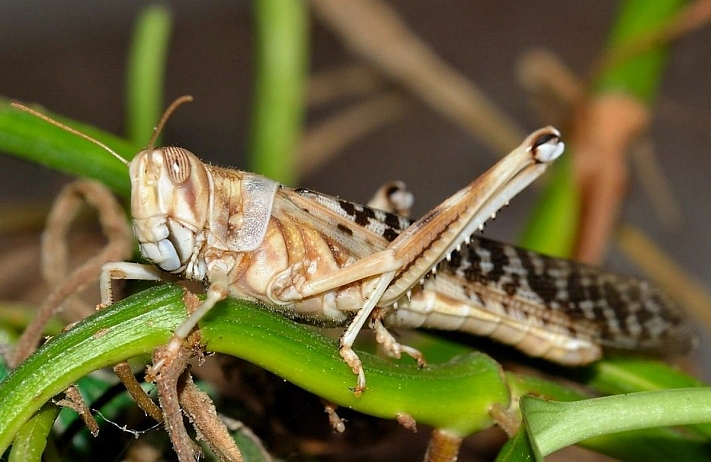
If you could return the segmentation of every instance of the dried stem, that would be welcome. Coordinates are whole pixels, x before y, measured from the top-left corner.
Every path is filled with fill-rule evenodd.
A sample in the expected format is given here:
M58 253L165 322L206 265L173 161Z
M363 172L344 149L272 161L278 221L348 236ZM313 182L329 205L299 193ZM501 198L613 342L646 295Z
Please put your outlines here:
M628 182L628 172L626 162L626 152L648 127L650 119L649 110L644 104L629 96L618 94L606 94L589 100L576 114L575 127L573 134L573 144L575 148L574 167L576 179L582 194L582 211L578 230L578 244L574 255L577 260L589 263L599 263L605 252L613 226L617 219L622 198Z
M172 443L175 452L181 462L193 462L202 456L202 451L191 439L184 424L182 411L179 402L179 387L183 387L185 379L181 379L193 350L183 347L176 354L171 356L171 360L164 365L155 381L157 387L159 402L163 412L164 424ZM155 349L152 362L157 363L167 353L165 347Z
M640 182L650 199L660 221L668 228L678 228L681 224L683 218L679 203L676 199L671 185L660 164L656 154L654 144L649 137L643 137L631 149L630 156L633 166L637 171Z
M241 453L223 421L219 417L213 402L208 395L196 387L189 373L185 373L183 378L184 382L182 389L179 394L180 403L191 422L196 429L209 446L216 457L222 461L234 461L239 462L243 461Z
M313 172L349 144L368 133L386 124L404 117L411 103L407 97L397 92L392 92L373 97L352 106L314 127L310 128L304 136L297 156L299 169L299 176L302 177Z
M65 395L65 399L59 400L56 405L73 409L80 417L84 422L91 434L95 437L99 434L99 427L89 408L75 385L72 385L64 391Z
M357 96L367 96L383 88L386 82L371 68L361 64L351 64L331 70L323 71L311 76L308 83L307 99L310 106L318 106L339 100L343 98Z
M462 438L451 434L446 431L438 429L434 429L432 433L424 459L427 462L453 462L457 461Z
M318 16L340 36L351 50L372 63L382 72L411 91L436 110L485 142L497 152L506 153L526 136L522 130L499 109L485 94L463 75L447 64L407 27L395 10L380 0L343 1L339 0L311 0L310 4Z
M56 200L48 218L47 231L43 240L43 257L47 262L45 272L49 279L56 281L59 274L66 275L67 257L66 237L71 222L77 214L83 199L97 209L103 230L108 240L106 247L94 257L87 261L71 273L45 299L32 322L23 333L18 342L11 364L14 368L33 352L42 334L44 327L51 317L60 310L63 302L70 296L86 287L98 279L103 264L109 261L121 261L131 256L133 238L125 214L113 195L100 183L88 180L80 180L69 185L62 191Z
M492 418L502 430L506 433L509 438L512 438L517 432L521 424L520 416L515 412L509 408L505 407L499 403L494 403L489 412Z
M131 396L141 409L152 418L158 422L163 422L163 416L161 410L145 392L138 381L136 379L127 362L123 362L116 365L113 369L116 374L124 385Z

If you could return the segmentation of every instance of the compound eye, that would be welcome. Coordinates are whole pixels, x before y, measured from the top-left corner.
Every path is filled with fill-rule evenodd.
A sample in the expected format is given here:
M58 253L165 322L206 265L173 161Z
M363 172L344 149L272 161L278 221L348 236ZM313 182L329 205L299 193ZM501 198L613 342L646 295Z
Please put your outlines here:
M190 155L188 151L184 149L176 147L165 147L163 151L164 164L169 178L172 183L176 185L179 185L185 182L190 176L191 172Z

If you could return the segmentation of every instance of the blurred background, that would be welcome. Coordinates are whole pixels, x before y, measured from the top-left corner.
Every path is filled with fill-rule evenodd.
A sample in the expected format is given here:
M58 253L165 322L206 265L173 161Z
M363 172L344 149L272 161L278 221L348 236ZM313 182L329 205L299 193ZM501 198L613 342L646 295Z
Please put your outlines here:
M394 111L299 178L297 185L364 203L381 184L396 179L405 181L416 198L413 216L421 215L488 168L502 154L382 72L366 70L365 61L345 46L342 37L319 15L310 19L309 68L312 76L353 67L373 89L312 106L305 120L307 131L335 117L362 99L380 92L397 95ZM441 0L437 2L386 1L420 40L428 45L441 60L477 86L510 119L526 132L555 121L541 119L532 108L530 95L520 82L521 59L532 49L547 49L580 78L586 78L603 50L619 5L617 1L575 2L560 0L521 2L510 0ZM124 81L133 25L145 2L130 0L119 2L64 1L61 6L38 0L18 2L0 0L0 96L41 105L52 111L122 136L125 132ZM651 125L646 135L653 144L656 159L678 206L678 218L665 225L641 184L639 169L631 168L631 179L621 207L623 220L641 229L704 289L711 282L711 245L708 238L711 221L708 199L711 195L709 144L711 140L711 83L708 57L711 52L711 28L701 28L674 40L651 113ZM195 101L176 112L165 128L163 142L187 148L207 162L245 169L253 99L255 34L250 1L215 1L209 2L171 1L174 22L167 63L165 102L184 94L194 95ZM8 156L0 156L0 202L4 206L47 204L71 178ZM532 189L521 194L486 230L486 236L515 243L540 190ZM641 274L612 244L602 262L615 271ZM21 283L0 284L0 298L10 300L23 296ZM705 348L699 348L700 374L708 380L711 376L711 362ZM1 248L11 248L20 238L9 235ZM18 271L13 264L6 264L5 273ZM24 267L22 281L29 277Z

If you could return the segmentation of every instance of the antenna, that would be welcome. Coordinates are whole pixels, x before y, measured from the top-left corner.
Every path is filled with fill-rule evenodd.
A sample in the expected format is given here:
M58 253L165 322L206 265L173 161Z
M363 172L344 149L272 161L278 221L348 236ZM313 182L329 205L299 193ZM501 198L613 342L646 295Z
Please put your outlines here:
M155 128L147 146L146 149L152 148L157 139L169 118L178 107L183 104L189 102L193 102L193 97L190 95L183 95L172 102L166 110Z
M82 138L102 148L111 154L125 165L129 165L129 162L113 150L103 143L85 134L58 121L53 119L48 116L28 107L16 102L12 102L10 106L35 116L59 128Z

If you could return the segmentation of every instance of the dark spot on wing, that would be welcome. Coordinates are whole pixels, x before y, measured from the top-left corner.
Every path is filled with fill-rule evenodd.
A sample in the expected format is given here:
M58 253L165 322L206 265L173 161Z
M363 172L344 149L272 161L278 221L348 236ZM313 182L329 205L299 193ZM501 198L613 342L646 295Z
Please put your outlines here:
M371 220L375 218L375 214L373 210L367 207L360 207L360 210L356 208L355 218L355 222L359 225L365 227L370 224Z
M395 229L400 229L401 226L399 216L398 216L394 214L387 213L385 216L385 224L389 227Z
M349 216L354 217L356 214L356 209L354 204L346 201L340 200L339 199L339 204L341 207Z
M386 228L383 233L383 237L389 242L391 242L395 240L399 235L399 233L393 229L391 228Z
M344 233L350 236L354 235L353 234L353 230L344 225L339 223L338 225L337 223L337 228Z

